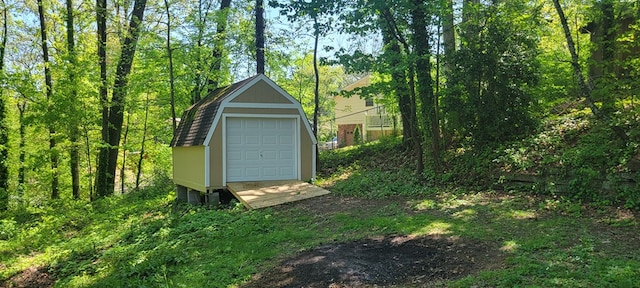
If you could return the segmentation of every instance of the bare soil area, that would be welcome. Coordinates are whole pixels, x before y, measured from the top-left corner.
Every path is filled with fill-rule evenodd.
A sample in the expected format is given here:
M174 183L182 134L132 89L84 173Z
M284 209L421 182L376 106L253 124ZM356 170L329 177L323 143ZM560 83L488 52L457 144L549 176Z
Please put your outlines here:
M4 283L0 283L0 287L13 288L41 288L52 287L55 285L56 279L52 277L47 268L45 267L31 267L14 276Z
M381 236L357 241L330 243L279 261L272 269L259 274L243 287L247 288L258 287L304 287L308 288L321 287L430 287L444 285L443 281L458 279L485 270L499 269L504 266L504 255L497 244L480 242L454 237L436 235L423 237L415 237L404 235ZM294 206L319 219L328 218L333 214L349 211L355 211L362 216L382 209L392 203L403 203L407 199L394 199L376 200L325 195L323 196L284 205L276 209L288 209ZM407 213L412 210L406 207Z
M474 242L452 237L445 238L437 237L427 237L415 238L399 235L326 245L301 253L291 258L282 260L273 270L255 276L253 280L244 287L330 287L334 288L343 287L426 287L438 286L442 281L456 279L484 270L497 269L503 265L504 258L499 248L485 243Z

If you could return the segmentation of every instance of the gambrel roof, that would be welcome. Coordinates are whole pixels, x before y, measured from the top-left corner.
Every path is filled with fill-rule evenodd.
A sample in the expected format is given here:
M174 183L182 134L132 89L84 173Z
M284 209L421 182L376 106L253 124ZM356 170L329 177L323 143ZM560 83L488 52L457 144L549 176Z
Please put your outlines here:
M205 97L187 109L183 114L180 122L174 134L174 137L171 142L171 147L184 146L193 146L204 145L205 140L214 120L221 103L228 97L259 76L257 75L225 87L218 88L214 90Z
M229 103L232 101L237 101L236 97L244 93L253 86L262 81L279 97L282 96L280 102L271 104L260 103L261 99L255 99L242 105L244 107L248 106L255 107L284 108L295 109L303 119L302 124L315 145L316 140L305 114L298 101L263 74L258 74L254 76L228 86L215 89L208 95L190 107L184 112L171 142L171 147L198 146L202 145L207 146L216 124L220 119L219 113L223 107L228 107L236 103Z

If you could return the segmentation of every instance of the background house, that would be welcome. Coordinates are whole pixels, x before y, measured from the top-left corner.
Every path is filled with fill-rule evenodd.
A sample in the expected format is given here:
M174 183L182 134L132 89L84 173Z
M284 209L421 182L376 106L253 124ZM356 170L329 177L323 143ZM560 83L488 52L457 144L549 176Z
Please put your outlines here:
M383 136L390 135L402 128L399 115L389 113L388 109L381 103L382 95L355 95L349 97L338 95L334 97L335 105L335 122L337 126L337 142L339 147L350 146L357 142L355 137L359 136L361 142L367 142L376 140ZM359 88L368 87L371 83L371 77L368 75L353 83L344 88L343 91L353 91Z

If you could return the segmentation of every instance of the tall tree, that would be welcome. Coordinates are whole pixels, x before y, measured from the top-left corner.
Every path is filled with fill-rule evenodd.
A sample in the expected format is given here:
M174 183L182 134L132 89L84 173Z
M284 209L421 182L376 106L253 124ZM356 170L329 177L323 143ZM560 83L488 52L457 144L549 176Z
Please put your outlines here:
M44 65L45 87L47 114L48 118L52 118L53 114L53 87L47 39L47 33L43 0L37 0L38 8L38 12L40 25L41 45ZM48 125L49 135L49 149L51 165L51 173L52 177L51 184L51 198L54 199L59 198L59 192L58 187L59 183L58 168L58 155L56 149L56 133L53 119L48 119L49 123Z
M320 77L318 67L317 59L319 40L321 35L326 35L332 28L332 16L340 8L340 1L322 0L313 0L309 2L290 0L288 4L274 4L282 9L281 14L286 15L291 20L298 20L309 17L313 22L314 51L313 53L314 57L313 61L315 76L314 99L313 132L315 137L318 138L318 120L320 105L320 97L319 93ZM316 161L317 168L319 169L320 161ZM316 154L318 153L318 149L314 149ZM321 19L325 19L325 22L320 22Z
M440 147L440 137L438 113L436 109L438 100L433 91L433 80L431 74L431 48L429 42L429 36L427 30L427 16L425 4L420 0L413 0L411 10L413 43L415 56L416 73L418 93L423 116L426 117L426 125L425 130L429 132L426 135L431 144L430 150L431 154L432 167L437 174L441 171Z
M9 181L9 174L7 162L8 156L8 147L9 141L8 134L8 130L6 118L6 108L4 90L0 88L0 212L8 209L9 197L8 185ZM0 41L0 75L4 74L5 50L7 41L8 23L7 24L8 16L8 8L4 0L0 0L0 4L2 5L2 19L3 23L2 28L2 33Z
M227 23L229 15L231 0L222 0L220 5L219 14L221 14L217 17L216 26L216 34L213 41L214 45L212 53L212 61L210 70L207 81L207 87L208 91L216 90L221 82L221 72L224 54L224 47L226 42L226 38ZM262 47L264 53L264 41ZM262 31L264 32L264 25Z
M107 0L96 0L97 43L97 51L100 70L99 96L101 109L101 127L104 127L101 131L102 140L104 141L103 145L108 145L109 141L109 130L104 128L109 126L109 105L107 81L107 60L106 56L107 34L106 28L107 10ZM101 149L98 160L102 165L98 164L97 171L97 175L95 185L95 190L100 192L95 196L100 196L101 193L108 194L109 188L108 182L109 176L107 178L109 158L108 150Z
M604 106L607 110L603 111L596 105L593 97L594 87L593 79L589 77L585 80L582 70L568 23L563 9L558 0L553 0L554 5L562 26L567 44L567 47L571 56L571 63L580 88L580 94L586 101L590 109L596 118L607 121L611 120L610 114L606 113L613 109L613 103L605 104ZM624 130L619 126L611 125L611 128L617 137L624 141L628 141L628 136ZM611 4L609 0L607 0L604 5ZM610 24L608 29L613 29L613 25ZM610 47L606 47L607 50L614 49ZM614 58L612 54L606 57ZM613 53L613 51L606 51L606 53ZM605 41L612 41L611 38ZM609 43L608 45L613 45L613 43ZM614 33L610 31L607 33ZM611 6L610 9L614 9ZM614 101L609 99L608 101Z
M524 3L514 2L486 3L479 3L470 7L466 14L466 21L460 24L460 47L451 60L455 63L447 81L447 94L443 99L447 120L451 129L456 129L459 137L471 139L476 146L492 145L523 135L535 127L536 123L532 116L534 102L530 87L536 85L538 80L537 41L537 13Z
M129 73L130 74L138 40L142 26L141 27L147 0L135 0L134 6L126 35L121 47L121 54L117 67L111 100L106 107L108 111L108 120L106 124L103 122L102 132L104 145L100 149L100 153L98 165L98 174L96 180L96 194L101 197L114 194L115 176L120 138L122 130L124 115L123 115L127 92L126 91Z
M78 95L76 79L76 75L77 57L75 49L74 22L73 0L66 0L66 18L67 40L67 49L69 66L67 69L67 75L69 83L70 94L71 100L68 106L69 115L71 118L68 124L69 126L69 140L71 143L70 152L69 150L70 157L69 162L72 181L72 196L75 200L80 198L79 153L78 139L80 133L77 121L77 109L75 109Z
M401 32L391 10L384 1L378 8L381 19L381 27L385 49L384 60L388 69L387 73L391 75L391 82L398 101L399 108L403 122L403 140L405 144L409 144L417 154L418 160L416 170L416 175L422 175L424 171L424 163L422 139L418 125L415 96L415 66L408 63L407 55L403 55L400 43L401 43L406 54L411 53L410 45Z
M170 94L170 99L172 122L172 132L176 133L175 132L177 125L176 117L175 100L175 82L173 60L173 52L171 44L171 31L172 27L171 24L171 20L172 16L170 12L170 6L168 0L164 0L165 9L167 17L166 43L166 47L169 66L169 72Z
M264 74L265 70L265 52L264 47L265 42L264 33L265 29L264 16L264 5L263 0L256 0L255 15L255 21L256 43L256 60L257 74Z

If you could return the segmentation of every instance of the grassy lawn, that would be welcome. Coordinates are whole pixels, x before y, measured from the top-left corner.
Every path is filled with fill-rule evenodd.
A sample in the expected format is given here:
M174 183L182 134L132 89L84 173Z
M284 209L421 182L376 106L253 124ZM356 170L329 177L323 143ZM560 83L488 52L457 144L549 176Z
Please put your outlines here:
M376 157L366 155L395 149L390 143L373 147L340 151L325 160L341 168L329 171L320 182L334 192L329 196L257 211L246 211L241 206L213 209L174 203L175 194L168 181L135 193L104 199L94 203L59 203L50 208L29 208L4 218L0 224L0 283L11 285L8 280L29 267L40 267L54 278L57 287L237 287L250 280L253 274L270 269L280 259L325 243L341 242L383 235L440 235L444 237L456 237L498 245L504 256L498 268L473 274L444 284L453 287L488 286L640 287L640 236L637 219L632 212L610 208L593 209L559 198L530 196L522 192L461 189L439 189L420 186L412 180L408 166L395 174L366 162ZM351 158L361 161L336 163Z

